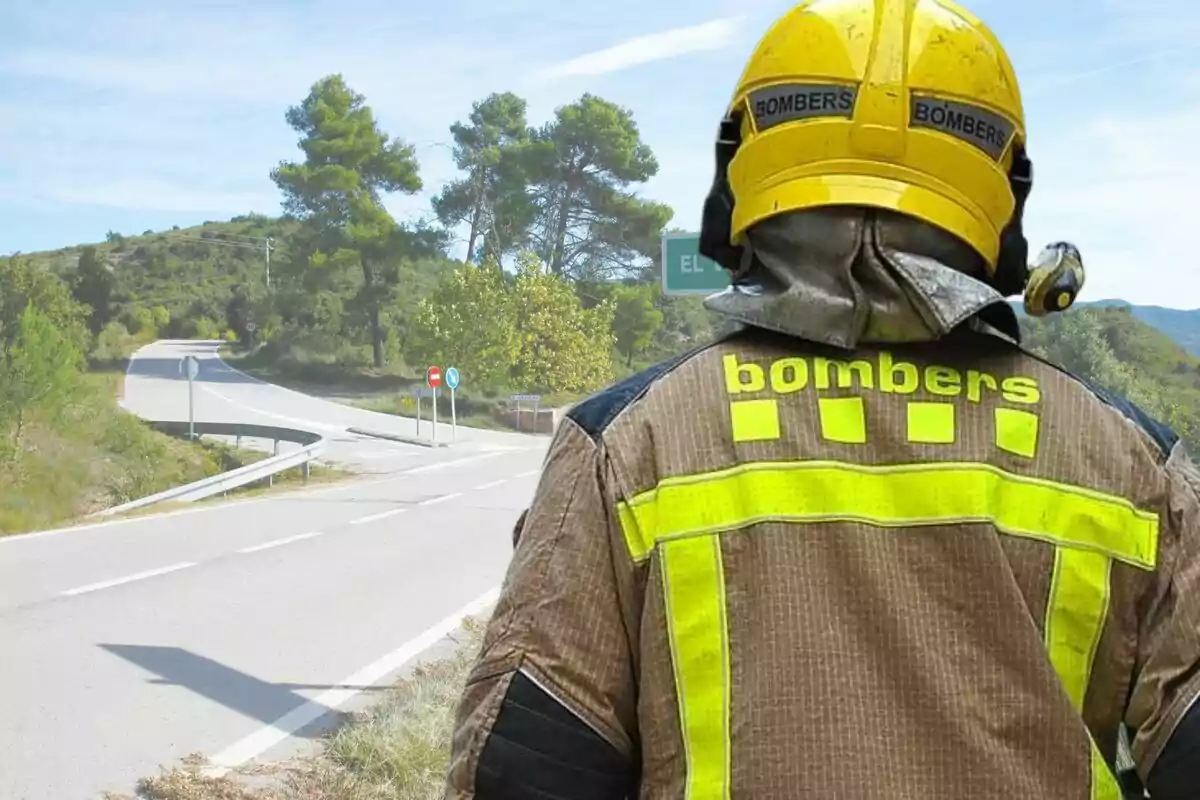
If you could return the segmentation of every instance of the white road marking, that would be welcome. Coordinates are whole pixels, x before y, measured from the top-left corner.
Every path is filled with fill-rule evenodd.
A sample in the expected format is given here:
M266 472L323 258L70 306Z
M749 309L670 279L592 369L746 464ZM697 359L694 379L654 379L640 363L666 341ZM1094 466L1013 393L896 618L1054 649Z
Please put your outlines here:
M288 544L313 538L323 535L323 532L315 531L291 536L240 549L236 552L245 554L257 552L281 546Z
M474 487L473 491L478 491L493 488L508 482L509 479L502 479L482 484Z
M461 496L462 492L456 492L435 497L419 502L418 505L423 506L435 505Z
M541 468L522 472L517 474L516 477L527 477L539 474L541 472Z
M365 461L385 459L391 459L410 458L417 455L416 451L401 451L400 450L387 452L361 452L350 454L342 459L346 461Z
M449 460L405 470L403 474L416 474L433 471L447 467L467 463L494 458L504 454L503 452L490 452L467 457Z
M75 596L110 588L170 573L197 566L197 562L183 562L165 567L146 571L106 581L86 585L68 590L60 593L64 596Z
M403 666L459 627L466 618L480 613L498 598L499 588L495 587L405 644L354 674L343 679L338 685L356 688L342 688L327 690L310 701L286 714L273 723L258 730L212 757L204 773L213 778L224 776L231 770L262 754L320 718L327 712L336 710L362 691L362 687L373 686Z
M347 425L333 425L312 420L284 415L254 407L250 405L230 398L201 382L197 387L207 393L231 405L253 413L287 422L308 429L333 433L345 433Z
M226 500L214 499L198 507L135 516L8 536L0 537L0 546L16 544L65 534L143 522L152 522L178 516L236 508L253 504L285 502L301 497L305 498L354 490L404 479L410 475L485 458L491 458L506 453L490 453L480 456L475 456L399 471L386 477L360 480L351 480L337 485L318 488L303 488L262 497L239 500Z
M409 509L403 508L399 508L375 514L350 521L348 525L358 525L371 523L395 516L406 512Z

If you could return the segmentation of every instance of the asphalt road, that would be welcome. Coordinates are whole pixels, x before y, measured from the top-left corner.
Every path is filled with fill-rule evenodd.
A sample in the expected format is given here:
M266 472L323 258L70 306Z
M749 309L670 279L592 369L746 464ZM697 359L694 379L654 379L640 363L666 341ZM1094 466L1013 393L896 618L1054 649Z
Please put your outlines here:
M333 710L362 700L469 614L487 607L503 576L511 548L510 529L534 490L548 439L462 429L456 447L432 449L346 435L344 426L396 426L404 421L315 399L249 379L221 364L210 346L161 343L141 352L130 369L125 406L152 419L186 418L186 383L176 378L179 352L191 348L206 359L197 390L197 419L254 422L318 429L331 438L330 459L367 466L377 474L345 484L0 540L0 798L7 800L92 800L105 790L131 792L136 779L197 752L226 767L292 752L328 724Z
M304 429L324 434L330 440L325 460L350 465L360 472L388 473L402 467L416 457L429 457L428 449L347 433L349 427L409 436L418 434L416 421L338 404L260 381L225 364L216 353L219 343L164 340L140 349L133 357L127 374L124 407L144 418L158 420L188 420L188 382L179 367L184 356L191 355L199 360L200 372L194 383L193 397L195 420L241 422ZM469 429L459 426L456 433L441 419L437 426L437 441L451 443L455 454L471 451L491 451L530 446L531 437L518 433ZM419 436L431 440L433 424L427 417L421 421ZM449 457L450 448L442 448L432 457Z

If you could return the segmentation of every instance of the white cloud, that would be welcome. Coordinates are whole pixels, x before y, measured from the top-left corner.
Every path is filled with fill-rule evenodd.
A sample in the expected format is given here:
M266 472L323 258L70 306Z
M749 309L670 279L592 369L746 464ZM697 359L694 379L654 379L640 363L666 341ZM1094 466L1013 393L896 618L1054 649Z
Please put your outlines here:
M719 50L729 45L740 30L746 18L741 16L716 19L699 25L673 29L628 39L610 47L582 55L551 66L542 71L543 77L552 78L574 76L595 76L614 72L636 66L696 52Z
M1200 277L1194 267L1198 244L1194 231L1198 223L1195 211L1196 186L1200 186L1200 155L1195 146L1195 131L1200 128L1200 105L1153 116L1115 116L1096 119L1053 139L1039 163L1039 179L1030 202L1029 227L1033 247L1055 239L1068 239L1079 245L1088 269L1087 298L1119 297L1135 302L1181 307L1200 307Z

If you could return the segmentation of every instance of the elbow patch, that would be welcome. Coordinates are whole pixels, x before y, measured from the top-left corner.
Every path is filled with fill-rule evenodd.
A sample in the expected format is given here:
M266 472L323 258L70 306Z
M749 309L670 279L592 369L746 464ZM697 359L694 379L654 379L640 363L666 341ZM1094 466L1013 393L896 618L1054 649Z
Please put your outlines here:
M520 515L514 526L512 533L512 542L514 550L515 550L519 543L520 538L525 522L527 518L529 509L525 509Z
M1146 787L1154 800L1186 800L1197 797L1196 787L1200 784L1200 701L1193 704L1180 721L1154 765L1146 782Z
M601 736L523 673L517 671L512 680L477 764L475 796L479 800L506 800L520 798L538 798L542 800L622 800L633 793L637 782L634 766Z

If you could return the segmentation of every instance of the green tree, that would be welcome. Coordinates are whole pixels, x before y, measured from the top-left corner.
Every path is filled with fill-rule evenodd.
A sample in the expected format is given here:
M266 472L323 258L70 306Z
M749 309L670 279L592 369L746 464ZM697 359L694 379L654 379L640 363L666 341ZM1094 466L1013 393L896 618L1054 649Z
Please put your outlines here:
M90 309L88 326L93 334L97 334L112 318L112 300L115 288L115 278L107 265L101 261L94 246L83 247L76 269L72 286L72 294L77 301Z
M5 421L11 430L11 445L14 453L19 451L26 422L34 412L54 413L66 404L78 382L83 352L57 328L51 316L38 309L31 302L19 316L15 335L0 364L0 420Z
M587 93L576 102L557 109L554 120L542 127L528 145L522 146L520 160L539 214L530 232L534 249L555 275L572 278L595 278L634 274L659 252L661 231L674 214L668 206L636 197L631 187L645 182L658 173L658 163L650 149L643 141L629 110Z
M85 323L87 312L85 308L73 300L69 287L52 273L39 267L24 256L0 258L0 359L6 359L20 332L21 318L30 305L46 316L71 344L82 353L86 350L89 336Z
M529 141L531 133L526 121L526 101L513 93L494 93L474 104L467 122L455 122L450 129L454 142L453 151L456 165L466 176L446 184L432 202L438 220L448 227L468 226L467 257L473 259L482 238L487 254L498 258L522 244L525 233L533 222L536 207L526 193L524 177L518 159L518 148Z
M143 306L136 305L127 309L122 315L122 321L129 334L143 338L152 338L158 335L158 326L156 325L154 311Z
M171 315L167 308L161 305L156 305L151 311L151 317L155 330L160 332L166 329L171 324Z
M517 327L521 341L520 354L511 372L516 385L526 390L546 392L577 392L594 390L613 378L613 306L608 301L589 309L583 308L578 297L566 280L548 270L533 254L525 253L518 256L518 267L515 285Z
M413 147L382 132L363 96L350 89L339 74L318 80L302 104L289 108L285 118L300 137L299 146L305 157L302 163L283 163L271 172L272 179L284 194L284 211L289 217L302 220L310 231L310 264L317 269L342 268L355 261L361 270L361 287L356 299L368 316L374 364L383 366L385 334L381 313L401 274L395 264L413 248L411 233L397 224L381 203L384 193L413 194L423 188Z
M633 357L648 347L664 321L664 314L655 305L656 286L647 284L629 286L621 286L615 293L613 327L617 350L626 357L626 367L632 366Z
M515 296L500 267L490 260L481 265L463 264L447 275L430 295L422 300L410 330L408 351L419 363L436 363L457 367L465 380L479 386L493 385L507 377L507 373L520 354L521 341L517 328Z

